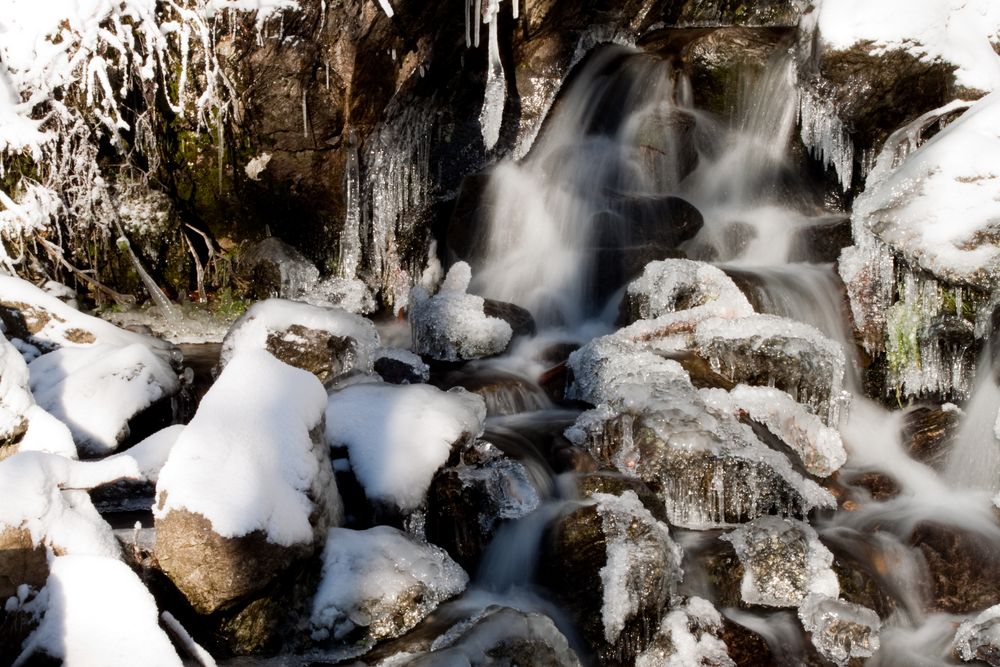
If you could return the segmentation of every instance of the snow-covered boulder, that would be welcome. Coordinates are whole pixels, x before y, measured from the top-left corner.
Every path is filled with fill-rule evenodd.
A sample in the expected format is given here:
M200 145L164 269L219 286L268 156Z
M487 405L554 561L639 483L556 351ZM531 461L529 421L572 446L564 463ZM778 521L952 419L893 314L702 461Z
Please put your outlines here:
M183 663L159 623L157 606L152 596L135 573L120 560L96 555L73 555L54 558L45 587L25 607L42 616L39 625L27 639L17 662L39 660L44 656L62 661L66 665L100 665L108 667L129 667L139 664L155 667L180 667Z
M654 517L642 504L634 491L625 491L622 496L594 493L590 502L560 518L552 528L547 553L543 560L547 578L576 618L587 642L604 664L631 662L650 640L653 629L657 628L670 599L682 577L680 566L682 554L671 538L668 527Z
M347 447L351 467L370 501L384 505L400 513L410 513L422 504L435 473L448 459L455 448L479 436L483 431L486 409L482 398L459 387L446 392L430 385L395 385L380 383L366 383L349 386L331 394L326 412L326 438L332 447Z
M233 325L223 341L219 364L221 369L240 351L252 349L265 349L281 361L312 373L325 383L353 373L371 373L380 339L374 325L369 319L337 308L327 308L281 299L268 299L251 306Z
M502 319L484 314L484 298L467 293L471 277L471 268L464 262L459 262L451 267L438 292L432 296L421 286L414 287L411 293L409 317L412 329L414 350L419 354L443 361L457 361L475 359L499 354L507 348L513 333L512 326Z
M811 592L835 598L840 594L839 582L831 566L834 556L819 540L815 530L804 522L767 515L720 537L731 543L744 569L741 585L741 597L746 604L780 607L799 606Z
M799 607L798 614L804 629L811 634L812 643L822 656L841 667L845 667L852 658L870 658L880 647L879 633L881 628L881 621L875 612L865 607L821 594L815 593L809 595Z
M340 643L357 643L369 645L381 640L401 635L412 628L444 601L461 593L468 583L468 574L439 547L421 543L405 533L389 526L379 526L363 531L335 528L329 531L323 555L323 575L312 604L311 625L313 640L321 642L331 639Z
M200 613L210 613L230 602L260 590L296 560L313 554L321 545L328 527L342 522L342 509L322 431L326 393L315 376L281 362L263 350L247 350L233 356L203 400L196 414L176 440L157 481L154 513L157 532L155 553L161 567Z
M1000 664L1000 605L996 605L985 610L972 619L968 620L961 624L955 635L954 643L959 657L966 662L980 661L996 667Z
M0 319L3 323L8 337L16 337L44 351L64 347L76 347L103 344L123 347L139 343L154 350L167 361L176 355L172 344L153 337L121 329L100 319L82 313L55 296L17 277L0 275Z
M635 667L735 667L736 663L729 656L726 644L719 636L722 631L723 621L721 615L709 601L693 596L685 604L670 611L662 620L660 626L649 647L637 657Z
M645 268L641 276L628 285L623 308L630 321L655 319L669 313L694 309L703 318L712 316L729 317L742 317L753 313L752 306L730 277L712 264L684 259L668 259L649 263Z
M125 346L95 344L84 347L63 347L35 359L29 366L32 392L39 405L68 426L80 448L94 455L112 453L129 434L129 421L158 402L175 394L180 388L180 381L168 362L146 345L136 344Z

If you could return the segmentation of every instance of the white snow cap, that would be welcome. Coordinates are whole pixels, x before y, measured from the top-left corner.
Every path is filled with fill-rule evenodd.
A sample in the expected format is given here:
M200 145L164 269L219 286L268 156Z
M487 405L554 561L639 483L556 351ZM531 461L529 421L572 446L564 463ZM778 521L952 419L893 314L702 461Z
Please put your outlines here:
M182 663L170 641L159 625L155 600L134 572L125 564L115 559L96 556L61 556L53 559L50 564L50 574L45 588L28 606L44 612L40 624L26 641L18 665L38 651L62 660L67 667L86 667L98 665L106 667L131 667L138 665L153 667L181 667Z
M404 511L411 511L421 504L435 473L448 459L453 445L464 435L477 437L482 433L486 412L483 398L458 387L446 392L429 385L357 384L331 394L326 414L326 437L331 446L347 446L353 471L370 499L392 504Z
M249 350L234 356L205 396L195 416L179 436L159 476L154 516L162 517L173 510L186 509L209 519L215 532L224 537L240 537L257 530L265 532L269 542L285 546L312 542L314 537L309 518L314 506L307 494L320 472L309 433L322 423L327 396L320 382L310 373L284 364L263 350Z

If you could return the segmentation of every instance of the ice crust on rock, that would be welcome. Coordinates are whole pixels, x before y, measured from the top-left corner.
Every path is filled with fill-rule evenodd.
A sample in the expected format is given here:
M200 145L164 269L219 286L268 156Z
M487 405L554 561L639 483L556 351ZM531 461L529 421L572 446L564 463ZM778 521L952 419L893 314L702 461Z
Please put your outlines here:
M711 311L715 316L730 317L742 317L754 313L750 303L729 276L711 264L684 259L668 259L647 264L641 276L628 285L626 293L634 319L651 320L668 313L701 308Z
M811 410L828 426L839 426L841 410L848 397L843 390L846 361L842 348L813 326L778 316L756 314L736 319L712 318L700 322L695 331L695 343L700 354L708 360L714 370L738 383L772 386L782 389Z
M774 388L739 385L728 392L722 389L701 389L700 393L706 402L721 410L736 414L743 411L753 420L763 425L796 453L808 472L819 477L828 477L840 468L846 461L846 451L838 431L825 425L817 416L809 412L785 392Z
M723 621L722 616L709 601L693 596L684 605L670 611L661 622L660 628L647 649L636 658L635 667L735 667L735 663L729 656L726 643L717 636L722 632Z
M741 585L741 597L747 604L780 607L800 606L808 595L814 593L834 598L840 594L840 586L836 575L832 569L833 555L820 541L815 530L805 522L772 516L765 516L720 537L732 544L744 569Z
M574 379L567 392L569 396L598 406L582 414L565 434L568 439L624 474L637 476L657 490L664 501L669 520L676 525L697 528L731 525L769 513L803 515L816 507L835 507L832 495L812 481L798 474L784 455L763 445L749 426L739 422L728 408L723 411L705 402L679 363L664 358L616 334L593 340L570 356L569 363Z
M312 604L311 624L313 640L356 638L360 630L366 643L401 635L416 625L442 602L464 591L469 579L464 570L441 548L419 542L400 530L386 526L378 526L364 531L336 528L330 530L323 555L323 575Z
M45 587L29 605L42 614L40 623L26 641L21 655L14 665L28 664L32 655L44 654L61 660L68 667L98 665L109 667L130 667L139 664L155 667L179 667L183 664L166 634L160 627L155 600L135 573L125 564L115 559L94 555L67 555L54 558L50 563L50 574Z
M481 397L459 388L444 391L429 385L395 385L380 383L367 383L349 386L330 395L326 415L326 439L331 446L347 448L352 469L365 490L369 499L390 505L405 513L417 509L423 501L435 473L448 459L453 447L465 439L473 439L482 434L486 413L485 403Z
M312 305L329 308L339 308L348 312L361 315L366 315L375 311L377 306L374 297L366 284L359 279L334 276L322 279L301 296L301 300Z
M852 658L870 658L880 647L879 636L881 621L875 612L863 606L815 593L809 595L799 607L798 615L804 629L811 634L812 642L821 655L841 667L845 667Z
M499 354L507 348L513 333L511 327L505 320L484 315L484 299L480 296L468 294L467 290L471 279L471 269L466 262L458 262L450 268L437 294L432 296L421 286L414 287L410 294L411 308L409 315L412 331L414 352L439 360L452 361L475 359Z
M64 347L37 358L29 365L32 392L39 405L68 426L79 446L92 454L106 454L115 450L128 433L128 421L158 401L171 396L179 390L180 382L170 365L145 345L133 344L123 347L101 344L85 347Z
M281 299L269 299L254 304L235 322L224 339L220 356L220 367L226 365L233 356L242 351L254 349L261 350L270 349L276 345L275 337L293 345L298 342L306 343L293 329L318 331L347 341L348 349L341 359L337 359L344 375L354 371L367 374L372 372L375 352L379 345L379 336L374 324L366 318L338 308L329 308Z
M324 515L337 524L343 512L329 465L321 435L315 443L313 433L322 428L327 396L320 382L310 373L284 364L263 350L246 350L233 357L204 397L193 419L178 436L158 479L154 515L159 521L175 510L184 510L204 516L218 535L235 539L260 530L272 544L284 546L314 542L312 515Z
M645 583L635 572L646 572L666 560L666 573L663 579L664 588L661 592L665 600L669 600L683 576L681 568L682 552L672 539L667 526L655 518L642 504L634 491L627 491L620 496L598 493L593 495L602 524L606 545L606 563L600 570L603 592L601 615L604 626L604 637L608 644L614 645L630 619L639 615L641 603L648 600L650 593L642 589ZM642 524L653 529L640 540L636 540L632 534L634 524Z
M963 661L970 662L980 660L992 665L996 664L998 654L1000 654L1000 605L995 605L981 612L973 619L965 620L958 629L955 635L954 642L958 655Z

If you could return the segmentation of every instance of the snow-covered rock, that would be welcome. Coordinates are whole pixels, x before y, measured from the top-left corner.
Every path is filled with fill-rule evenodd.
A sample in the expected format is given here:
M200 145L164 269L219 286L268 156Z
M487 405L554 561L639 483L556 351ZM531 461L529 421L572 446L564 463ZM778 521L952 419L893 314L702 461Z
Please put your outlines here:
M313 601L311 619L312 637L316 642L331 639L341 642L369 644L400 635L412 628L444 601L462 592L468 583L468 574L439 547L421 543L405 533L387 526L379 526L363 531L335 528L329 531L323 555L323 576Z
M635 667L735 667L735 663L729 656L726 644L720 638L723 622L721 615L709 601L693 596L684 605L670 611L661 622L660 627L649 647L637 657Z
M0 456L11 446L16 444L27 430L28 422L25 413L35 404L29 388L29 374L27 366L20 352L4 337L0 335Z
M455 447L482 434L486 414L485 405L481 397L458 388L446 392L429 385L398 385L369 383L352 385L331 394L326 412L326 436L330 446L347 448L351 467L370 500L390 506L403 513L409 513L421 505L435 473L447 460Z
M547 576L579 623L587 642L604 663L631 662L649 640L682 577L681 552L671 538L668 527L651 515L633 491L625 491L621 496L599 493L592 494L590 502L561 517L551 530L549 552L544 559Z
M93 555L68 555L54 558L46 585L35 599L28 603L31 610L41 614L41 622L25 642L22 654L15 663L45 656L61 660L67 666L103 665L109 667L124 667L139 664L160 667L179 667L183 664L171 642L159 625L158 612L155 600L138 577L127 565L116 559Z
M29 365L32 392L39 405L68 426L79 448L96 455L111 453L128 436L130 420L160 400L170 397L180 389L180 381L168 362L143 344L123 346L95 344L84 347L64 347L37 358Z
M333 276L322 279L312 288L300 297L302 301L318 306L339 308L348 312L363 315L367 315L374 312L377 307L374 297L366 284L361 280Z
M629 284L626 291L626 310L631 320L652 320L669 313L688 310L697 310L703 316L740 317L752 314L753 308L731 278L712 264L684 259L668 259L649 263L641 276Z
M799 606L811 592L835 598L840 594L840 586L832 567L833 555L820 541L815 530L804 522L767 515L720 537L732 544L744 569L741 585L741 597L746 604L780 607Z
M373 369L387 382L395 384L418 384L428 381L430 374L430 368L419 356L408 350L397 348L381 348L376 351Z
M379 336L373 323L364 317L336 308L328 308L280 299L269 299L252 305L233 325L223 341L219 364L223 368L238 352L249 349L264 349L286 363L311 372L325 383L356 372L367 374L372 372Z
M881 621L875 612L865 607L816 593L808 596L799 608L798 614L804 629L811 634L812 643L821 655L841 667L845 667L852 658L866 658L872 656L880 647L879 636Z
M972 619L963 622L956 633L954 643L960 658L965 662L982 661L994 667L1000 664L1000 605L996 605L985 610Z
M459 262L451 267L438 292L432 296L422 287L418 286L411 291L409 317L412 329L414 350L418 353L438 360L453 361L475 359L499 354L506 349L513 334L510 324L499 318L487 316L484 312L484 298L467 293L472 269L464 262Z
M297 559L311 555L321 545L328 527L342 522L342 508L322 431L326 394L315 376L282 363L263 350L246 350L233 357L203 399L197 413L176 440L157 481L154 514L157 531L156 556L162 568L200 613L209 613L231 601L259 590Z

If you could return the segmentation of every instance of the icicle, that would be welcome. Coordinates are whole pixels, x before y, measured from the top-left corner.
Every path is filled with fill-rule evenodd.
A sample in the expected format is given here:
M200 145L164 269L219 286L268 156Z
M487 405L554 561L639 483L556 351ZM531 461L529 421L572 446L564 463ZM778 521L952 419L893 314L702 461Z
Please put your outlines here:
M506 83L499 51L498 39L497 14L499 10L499 0L490 0L484 22L489 25L489 34L487 84L485 90L483 107L479 118L484 144L487 150L491 150L497 143L501 127L506 95Z
M463 0L465 21L465 40L466 48L471 48L471 38L470 15L470 5L473 0Z
M302 93L302 109L303 131L304 137L308 138L309 134L308 129L308 120L307 97L307 92L304 86L303 88Z
M473 39L473 47L478 48L480 44L480 22L482 19L481 0L474 0L473 24L474 28Z
M394 16L394 11L388 0L379 0L379 4L389 19Z
M361 252L360 223L361 214L360 207L360 181L357 139L355 132L351 129L348 136L348 142L345 175L345 206L346 212L344 225L340 239L340 252L339 273L341 277L353 280L356 276Z
M519 18L519 0L512 0L512 16L515 21Z

